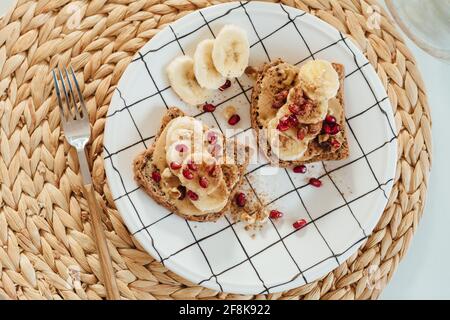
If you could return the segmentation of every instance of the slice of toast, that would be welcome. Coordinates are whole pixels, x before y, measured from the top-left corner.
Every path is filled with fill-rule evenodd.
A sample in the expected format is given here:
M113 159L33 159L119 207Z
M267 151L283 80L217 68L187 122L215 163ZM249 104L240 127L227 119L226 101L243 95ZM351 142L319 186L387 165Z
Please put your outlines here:
M168 109L161 122L161 126L156 135L154 144L145 151L136 157L133 164L135 179L140 186L158 203L174 213L188 220L201 222L208 221L214 221L220 218L229 208L235 196L236 191L242 183L242 179L249 161L250 156L248 147L243 148L245 155L240 157L237 153L238 148L234 148L234 155L236 159L242 159L241 163L237 160L235 164L221 164L221 166L226 185L230 191L230 195L227 204L221 211L212 213L197 215L189 215L181 213L174 201L167 193L162 190L159 184L152 179L152 173L154 169L153 156L156 144L162 133L171 120L185 115L180 109L173 107ZM189 201L187 198L181 201Z
M251 124L257 135L258 145L272 164L281 167L287 167L320 161L335 160L339 160L347 158L349 154L349 150L345 120L344 99L344 82L345 74L343 64L331 63L338 74L340 85L337 93L336 98L341 107L340 110L340 117L341 121L337 122L340 126L343 138L340 148L334 151L323 149L319 143L317 138L313 139L309 144L308 148L302 160L290 161L285 161L280 159L273 154L271 147L267 140L261 138L265 129L264 119L261 119L258 100L264 95L263 99L273 98L277 92L290 89L296 84L298 72L297 67L288 64L279 59L270 63L266 64L259 70L253 90L251 102ZM263 91L262 84L264 77L271 72L276 72L273 85ZM275 116L277 109L270 111L268 107L265 111L271 116ZM288 72L292 75L286 76Z

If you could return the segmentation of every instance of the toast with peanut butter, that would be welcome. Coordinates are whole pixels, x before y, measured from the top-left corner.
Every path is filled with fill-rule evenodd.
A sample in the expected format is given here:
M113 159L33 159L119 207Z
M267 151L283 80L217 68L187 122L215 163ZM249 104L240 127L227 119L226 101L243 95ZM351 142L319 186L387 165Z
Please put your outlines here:
M174 107L168 109L162 120L161 126L155 138L154 144L135 158L134 163L134 172L136 181L156 202L178 215L188 220L201 222L206 221L215 221L225 213L233 203L236 191L240 185L249 160L249 147L245 147L234 141L229 141L217 130L208 128L199 121L191 117L187 117L180 109Z
M252 126L258 137L258 144L272 164L282 167L286 167L326 160L338 160L347 158L349 154L344 109L344 65L320 60L316 60L309 62L300 68L279 60L263 65L258 72L252 94L251 109L251 118Z

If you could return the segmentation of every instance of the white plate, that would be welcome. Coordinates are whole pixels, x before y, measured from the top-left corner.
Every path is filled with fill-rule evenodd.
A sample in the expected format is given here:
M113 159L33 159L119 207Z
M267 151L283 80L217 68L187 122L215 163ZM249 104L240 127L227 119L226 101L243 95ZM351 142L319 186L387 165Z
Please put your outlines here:
M315 280L331 271L353 254L372 231L384 209L392 186L396 164L396 132L392 109L384 89L375 71L354 44L331 26L315 17L293 8L280 5L253 1L246 3L226 3L194 12L173 23L160 32L137 53L125 72L112 99L107 118L104 139L104 157L108 182L118 208L129 230L149 253L173 271L191 281L212 289L235 293L251 294L284 291ZM283 211L285 215L280 221L269 221L263 230L256 233L255 238L239 224L232 225L225 216L215 223L202 223L188 222L158 205L137 186L133 178L132 165L133 158L153 143L153 139L167 106L177 106L213 127L229 128L222 114L224 106L231 105L237 106L241 119L237 127L243 131L242 136L251 134L249 118L249 104L252 82L245 75L233 83L232 87L216 95L211 102L218 106L214 116L183 104L170 88L165 72L166 64L183 53L192 55L196 45L200 40L213 37L222 26L230 23L238 25L246 30L251 44L250 65L258 66L265 61L279 57L291 63L302 63L314 57L343 63L346 71L345 98L350 155L348 160L311 164L307 174L295 174L290 170L252 165L243 189L250 193L249 180L268 206ZM324 185L318 189L307 185L308 177L320 177ZM302 229L295 232L291 223L302 217L309 223Z

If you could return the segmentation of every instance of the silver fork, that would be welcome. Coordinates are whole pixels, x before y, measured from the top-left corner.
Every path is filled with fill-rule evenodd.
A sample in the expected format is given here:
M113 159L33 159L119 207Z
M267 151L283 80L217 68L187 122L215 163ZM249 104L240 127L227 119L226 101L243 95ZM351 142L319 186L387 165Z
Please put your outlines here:
M64 97L65 105L63 102L57 75L53 69L53 77L60 113L62 127L67 140L77 151L83 183L82 192L88 202L91 218L102 270L103 279L105 286L108 299L120 299L120 296L111 259L107 245L105 234L102 226L101 217L103 212L99 204L96 200L88 163L85 151L85 147L89 140L91 132L88 118L88 114L79 85L72 67L70 67L71 78L66 67L64 70L65 77L58 67L58 72ZM78 104L77 99L73 87L77 88Z

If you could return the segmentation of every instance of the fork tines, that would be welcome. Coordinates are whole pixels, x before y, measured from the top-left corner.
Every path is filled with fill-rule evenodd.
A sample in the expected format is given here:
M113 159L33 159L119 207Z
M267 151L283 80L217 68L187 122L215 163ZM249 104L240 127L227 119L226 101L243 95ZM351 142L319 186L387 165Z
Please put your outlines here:
M74 68L70 67L70 72L72 77L70 77L68 70L64 66L63 71L64 69L65 78L59 67L57 67L57 72L54 70L52 71L56 93L62 121L65 122L71 120L76 120L86 118L88 114L80 88L73 69ZM59 78L64 96L65 105L61 95L60 88L58 80L57 73L59 74ZM76 89L80 106L78 106L76 96L74 92L72 82Z

